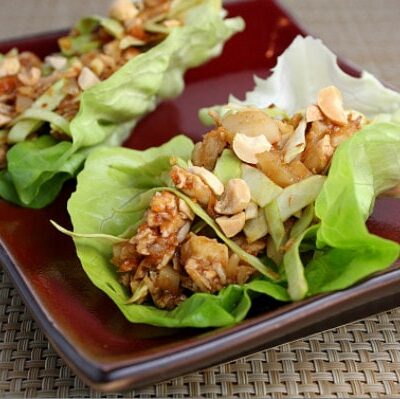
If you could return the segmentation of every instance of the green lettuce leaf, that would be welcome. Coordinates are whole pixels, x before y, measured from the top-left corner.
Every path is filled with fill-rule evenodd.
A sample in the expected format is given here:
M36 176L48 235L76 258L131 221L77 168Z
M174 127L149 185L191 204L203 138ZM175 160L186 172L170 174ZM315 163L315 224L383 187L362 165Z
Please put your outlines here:
M82 166L85 156L82 152L73 152L71 143L66 141L60 142L47 134L35 140L24 141L13 146L9 151L7 155L8 165L8 171L4 171L0 176L0 196L19 205L25 206L28 202L31 208L41 208L51 202L59 192L64 182L78 173Z
M315 102L319 90L330 85L336 86L342 93L345 107L360 112L370 118L375 118L383 114L391 115L400 109L400 93L387 88L376 78L367 71L363 71L360 78L353 77L345 72L338 66L336 55L325 46L320 39L316 39L310 36L305 37L297 36L290 45L278 58L276 66L272 70L272 75L264 79L255 76L255 85L254 89L246 93L243 102L231 95L226 105L216 105L212 107L202 109L199 114L200 120L207 125L212 121L208 114L209 109L221 115L236 109L241 106L255 106L263 109L271 103L291 115Z
M54 162L54 153L48 148L50 155L43 157L43 151L40 143L25 146L23 142L15 146L24 145L25 156L20 156L21 150L15 150L15 155L10 150L7 179L3 174L3 182L0 186L0 196L18 204L30 207L42 207L52 202L58 193L63 181L77 173L81 165L77 166L76 161L81 158L82 163L89 151L98 146L107 145L118 146L125 140L142 116L154 110L161 100L177 96L183 91L184 85L183 75L188 68L195 67L220 54L224 43L235 33L243 29L243 22L241 18L224 19L221 15L221 2L212 0L193 1L193 7L184 10L185 25L174 29L161 43L129 61L109 78L85 91L82 96L79 112L69 125L69 129L72 139L72 147L67 151L57 146L56 152L68 153L70 157L62 156L63 162ZM41 159L33 174L30 169L33 160ZM93 22L87 21L81 27L85 32ZM50 191L40 186L46 184L50 185L56 182ZM45 115L42 120L48 120L50 115ZM34 124L40 124L40 120L35 119ZM62 129L68 129L63 124ZM71 164L75 167L72 171Z
M400 180L400 125L389 123L375 123L368 126L348 140L341 144L335 153L328 177L316 202L315 209L317 217L321 220L321 225L317 232L317 246L324 253L312 260L306 268L306 276L309 287L309 294L343 289L368 276L389 266L400 256L400 245L392 241L379 237L368 232L365 222L373 209L375 199L378 194L396 185Z
M87 159L84 170L79 174L77 189L67 204L75 234L104 234L114 236L129 236L128 231L133 235L132 227L140 222L152 196L161 184L168 184L168 179L164 172L170 169L171 165L167 160L171 156L189 160L193 147L192 141L183 136L178 136L162 146L144 151L137 151L120 148L102 148L92 152ZM267 295L279 301L288 301L289 297L284 287L274 282L263 279L251 282L245 286L231 285L216 295L197 293L193 295L172 311L161 310L149 305L127 304L130 294L119 282L116 268L110 262L112 255L112 248L110 242L101 238L74 238L77 252L85 271L92 282L112 299L129 321L171 327L213 327L229 325L242 320L250 309L252 296L262 294ZM232 242L225 237L220 237L234 250L239 250L239 256L245 256L249 263L254 262L262 268L268 270L266 265L258 259L246 254ZM179 194L192 208L199 215L221 235L218 226L200 211L199 207L182 194ZM171 191L178 192L167 187Z

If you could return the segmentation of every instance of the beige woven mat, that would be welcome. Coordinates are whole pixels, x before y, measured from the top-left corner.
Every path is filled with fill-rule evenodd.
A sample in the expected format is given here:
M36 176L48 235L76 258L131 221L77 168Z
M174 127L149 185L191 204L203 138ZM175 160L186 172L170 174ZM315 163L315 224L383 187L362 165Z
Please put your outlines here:
M92 390L81 382L50 347L42 332L32 319L9 280L0 271L0 397L193 397L219 398L240 397L246 398L283 397L400 397L400 308L387 313L383 313L349 325L308 337L302 340L257 353L237 361L204 370L122 395L103 395ZM395 86L400 87L400 28L400 0L281 0L309 31L322 38L330 48ZM109 0L0 0L0 39L71 25L80 15L105 12Z
M400 397L400 309L370 317L362 321L314 335L305 339L260 352L233 362L214 367L145 388L118 395L106 395L92 390L81 382L50 347L41 330L32 319L6 275L0 272L0 397L121 397L158 398L165 397L188 398L254 398L321 397L325 398L370 397Z

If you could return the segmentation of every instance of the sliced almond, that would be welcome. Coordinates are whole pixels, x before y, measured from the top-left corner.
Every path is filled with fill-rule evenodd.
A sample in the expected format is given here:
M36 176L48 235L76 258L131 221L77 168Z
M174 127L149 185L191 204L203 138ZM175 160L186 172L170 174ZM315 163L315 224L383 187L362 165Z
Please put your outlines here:
M79 87L83 90L86 90L100 82L100 80L92 70L86 67L83 67L79 75L78 79L78 83Z
M194 214L190 207L189 207L185 201L180 198L179 199L178 204L178 208L180 212L184 214L189 220L193 220L195 215Z
M224 190L224 186L222 182L218 179L218 177L208 170L206 168L197 166L193 166L189 168L189 172L190 172L200 177L203 181L203 182L207 184L214 193L215 195L219 196L223 194Z
M20 82L27 86L32 86L36 85L39 81L41 76L41 71L38 67L33 67L29 70L23 70L17 75Z
M0 114L0 126L3 126L9 123L10 121L11 123L12 118L6 115L4 115Z
M139 11L136 7L131 0L115 0L112 4L109 10L109 13L110 17L114 18L123 22L126 21L130 20L134 18L138 15Z
M55 69L56 70L60 70L64 69L67 65L67 58L63 56L59 55L51 55L46 57L45 58L45 62Z
M181 21L180 21L176 19L168 19L170 20L165 20L163 23L166 27L171 28L177 27L182 25Z
M246 220L248 220L256 218L258 215L258 206L255 202L251 201L246 208L245 211Z
M126 36L125 36L120 40L119 44L119 48L122 50L124 50L132 46L142 46L146 43L144 41L130 35Z
M105 65L103 61L98 57L95 57L90 63L90 69L98 76L100 76L103 72L105 68Z
M177 234L177 239L178 243L182 243L184 241L190 230L191 224L192 223L188 222L181 227Z
M328 86L328 87L321 89L318 94L318 98L317 103L320 109L325 116L329 119L336 124L340 126L345 125L347 121L346 115L343 106L343 101L341 93L335 86Z
M241 133L237 133L234 137L232 145L232 148L238 158L244 162L251 164L258 164L258 159L256 155L270 150L271 146L266 137L262 135L251 137Z
M309 122L311 122L321 120L323 119L323 115L317 105L312 104L306 108L306 112L305 116L307 124Z
M250 202L251 196L249 187L243 179L230 179L227 184L224 192L220 200L215 203L214 209L217 213L225 215L232 215L236 214L245 210Z
M231 217L224 216L216 218L216 222L219 226L225 235L229 238L234 236L238 234L243 228L245 224L245 212L241 212Z
M12 75L16 75L20 70L21 66L19 60L17 56L13 56L11 57L5 57L0 63L0 77L2 77Z

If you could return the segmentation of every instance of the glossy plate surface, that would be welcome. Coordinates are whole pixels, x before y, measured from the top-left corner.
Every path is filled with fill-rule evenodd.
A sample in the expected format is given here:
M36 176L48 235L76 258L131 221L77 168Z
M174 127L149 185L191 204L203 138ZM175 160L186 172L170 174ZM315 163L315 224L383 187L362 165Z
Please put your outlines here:
M184 329L176 330L129 324L109 298L92 285L81 268L71 240L56 231L47 221L53 219L65 226L70 226L66 208L66 201L73 187L72 182L65 189L57 201L48 208L37 211L15 207L0 200L0 259L20 292L25 302L53 345L80 377L93 386L105 390L118 390L145 385L238 357L263 348L284 342L400 305L400 271L395 267L389 272L372 278L348 290L277 308L272 303L264 303L243 322L231 328L207 330ZM228 7L230 16L241 15L246 21L246 31L235 36L226 46L222 57L188 73L186 91L176 100L162 103L154 113L143 120L125 146L141 149L162 143L177 133L185 133L197 140L206 130L198 122L197 111L200 107L225 102L230 93L240 97L253 87L253 75L266 76L280 54L301 30L292 19L271 0L244 0L235 2ZM378 201L373 215L368 222L370 230L382 236L400 241L400 201L387 199ZM14 46L36 52L43 56L56 50L57 32L0 44L0 53Z

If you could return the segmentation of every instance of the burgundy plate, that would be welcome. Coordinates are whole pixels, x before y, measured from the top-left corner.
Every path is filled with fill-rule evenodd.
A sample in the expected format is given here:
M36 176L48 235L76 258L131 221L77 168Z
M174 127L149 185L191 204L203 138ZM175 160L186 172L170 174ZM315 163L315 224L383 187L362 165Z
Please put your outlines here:
M400 270L395 269L371 279L345 291L279 307L267 301L253 311L248 319L233 327L209 330L183 329L177 330L130 324L107 296L93 286L83 271L75 254L72 241L52 228L48 221L53 218L63 225L70 225L65 202L73 188L71 183L55 203L46 209L36 211L17 207L0 200L0 257L25 302L55 348L83 380L99 389L110 391L142 386L241 356L249 353L400 305ZM152 114L144 119L125 145L141 149L162 143L177 133L183 132L196 139L206 130L198 123L197 110L203 106L225 102L230 93L240 96L253 87L253 75L266 76L270 67L274 65L278 56L302 30L274 2L265 0L241 0L227 7L231 16L242 15L248 25L244 33L236 35L226 46L222 57L188 73L186 90L179 99L162 103ZM400 241L400 200L381 200L368 224L372 231L385 237ZM43 55L55 51L57 33L1 44L0 52L14 46L35 51Z

